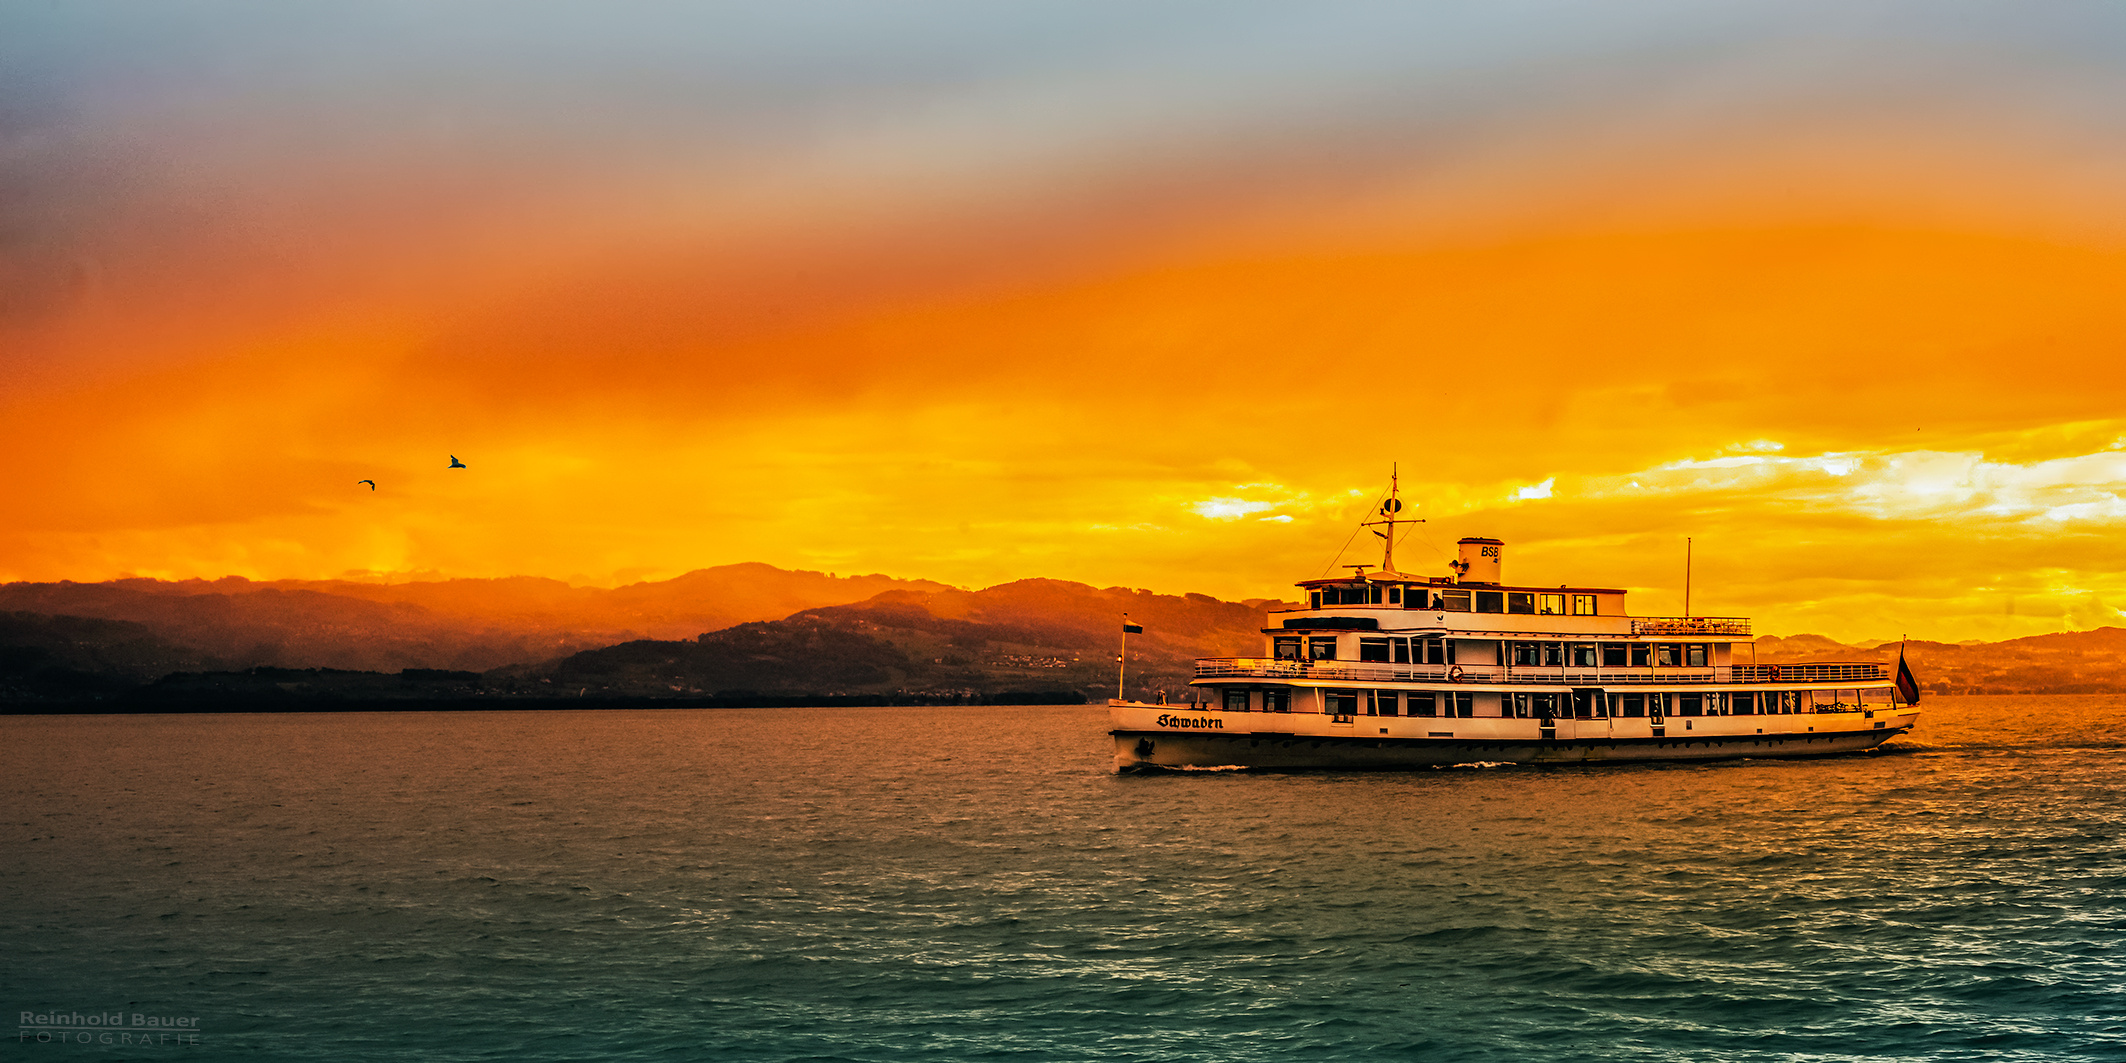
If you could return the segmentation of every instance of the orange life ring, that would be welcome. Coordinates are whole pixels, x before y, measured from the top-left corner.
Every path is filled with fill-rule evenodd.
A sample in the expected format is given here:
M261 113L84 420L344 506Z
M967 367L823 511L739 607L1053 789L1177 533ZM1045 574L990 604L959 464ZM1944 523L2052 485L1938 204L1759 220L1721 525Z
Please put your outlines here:
M1446 677L1449 682L1458 682L1462 680L1463 676L1463 671L1459 665L1450 667Z

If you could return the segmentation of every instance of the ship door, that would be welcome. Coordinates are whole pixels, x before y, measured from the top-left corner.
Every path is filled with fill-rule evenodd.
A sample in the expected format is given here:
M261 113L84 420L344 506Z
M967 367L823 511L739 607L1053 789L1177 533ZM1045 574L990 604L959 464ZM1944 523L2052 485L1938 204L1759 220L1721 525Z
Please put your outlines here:
M1606 692L1599 688L1575 688L1570 696L1576 738L1606 739L1612 736L1611 714Z

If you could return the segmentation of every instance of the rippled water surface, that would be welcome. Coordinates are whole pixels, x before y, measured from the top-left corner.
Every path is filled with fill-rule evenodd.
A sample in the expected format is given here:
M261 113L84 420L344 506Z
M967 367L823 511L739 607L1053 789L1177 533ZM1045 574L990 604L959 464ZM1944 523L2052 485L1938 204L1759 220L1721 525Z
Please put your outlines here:
M1331 774L1112 775L1104 710L1088 707L5 718L0 1001L11 1011L197 1016L200 1048L7 1041L9 1059L417 1059L990 1060L2122 1060L2126 1047L2126 746L2116 731L2125 698L1929 698L1918 732L1875 755L1813 761Z

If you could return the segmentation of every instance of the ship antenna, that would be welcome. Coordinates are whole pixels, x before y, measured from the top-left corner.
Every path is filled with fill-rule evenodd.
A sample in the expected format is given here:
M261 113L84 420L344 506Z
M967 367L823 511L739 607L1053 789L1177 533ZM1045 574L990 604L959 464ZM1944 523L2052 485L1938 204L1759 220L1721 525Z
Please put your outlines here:
M1686 536L1686 571L1684 605L1684 617L1691 617L1690 600L1692 538Z

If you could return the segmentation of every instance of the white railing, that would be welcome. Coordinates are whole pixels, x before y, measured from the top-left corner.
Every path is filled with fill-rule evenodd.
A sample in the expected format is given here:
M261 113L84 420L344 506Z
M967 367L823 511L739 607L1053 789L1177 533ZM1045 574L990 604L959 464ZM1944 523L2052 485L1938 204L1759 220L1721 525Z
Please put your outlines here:
M1752 632L1749 618L1725 617L1635 617L1631 619L1632 634L1671 635L1748 635Z
M1501 666L1395 665L1369 662L1319 661L1263 658L1209 658L1196 661L1195 678L1256 678L1358 683L1391 682L1431 682L1524 683L1594 686L1605 685L1743 682L1754 683L1776 682L1799 683L1883 680L1889 678L1883 665L1870 663L1760 665L1696 668L1621 668L1598 670Z
M1772 682L1799 683L1882 680L1890 678L1886 666L1878 663L1840 662L1767 665L1743 665L1733 668L1737 682Z

